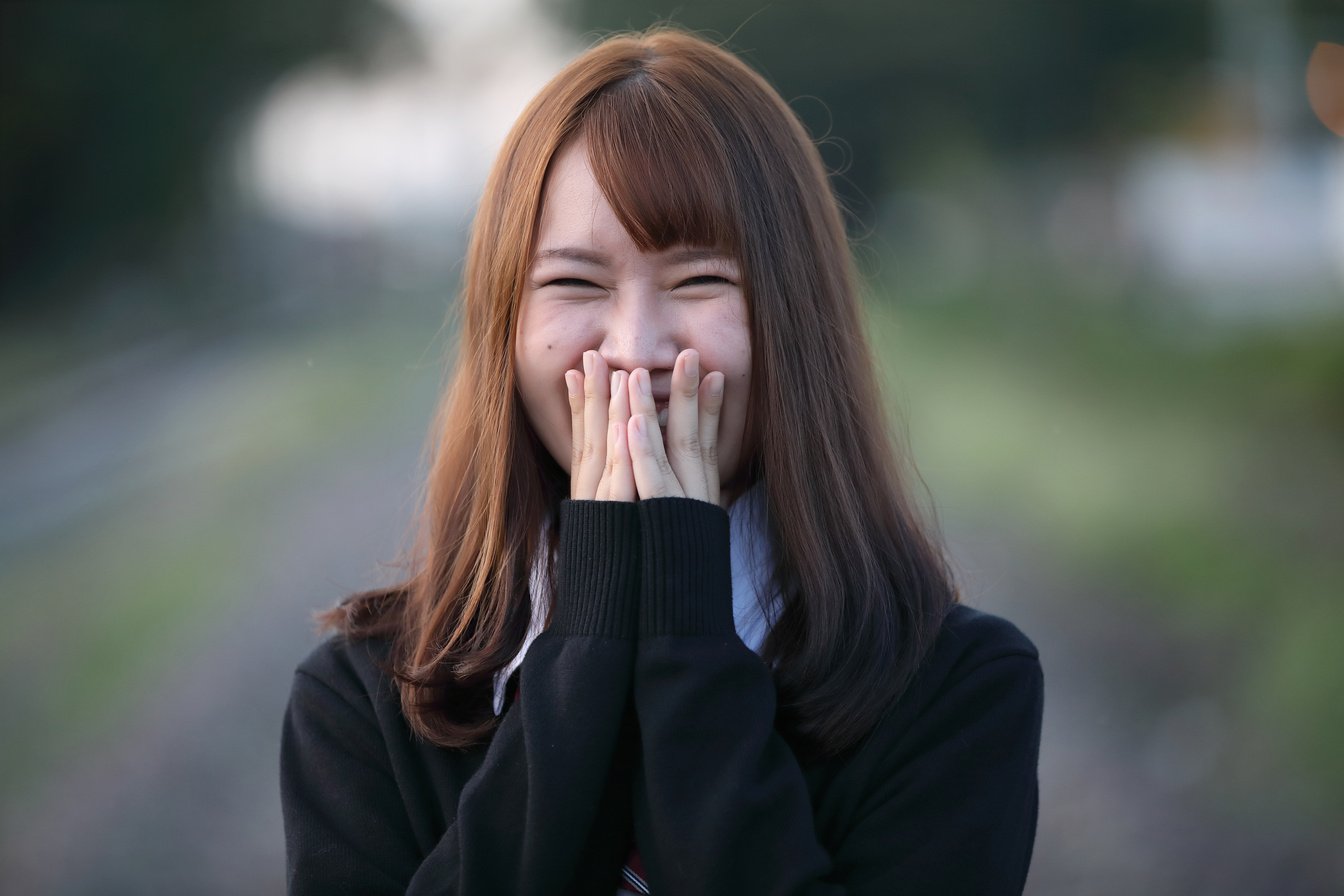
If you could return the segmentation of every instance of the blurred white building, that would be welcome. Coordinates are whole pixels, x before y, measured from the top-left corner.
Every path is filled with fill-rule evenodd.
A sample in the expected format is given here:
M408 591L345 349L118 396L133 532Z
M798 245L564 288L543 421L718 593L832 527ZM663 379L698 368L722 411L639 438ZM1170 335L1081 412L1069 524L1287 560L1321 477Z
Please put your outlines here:
M1324 311L1344 312L1344 141L1309 145L1271 144L1197 149L1168 143L1143 147L1135 154L1119 185L1119 223L1128 243L1135 247L1152 275L1172 282L1213 312L1252 317Z
M1344 143L1322 126L1315 138L1303 136L1302 123L1312 120L1306 93L1306 49L1315 41L1296 34L1285 0L1216 0L1214 73L1245 131L1212 145L1188 146L1170 144L1139 147L1121 181L1119 212L1121 228L1156 274L1175 283L1209 310L1228 316L1253 317L1344 312Z
M528 101L577 49L571 38L549 23L530 0L495 0L491 4L459 0L388 0L408 21L420 44L418 58L407 58L404 48L388 47L385 64L373 73L350 73L328 64L316 64L279 83L259 110L239 150L237 170L244 189L272 215L301 228L337 236L356 234L411 236L425 224L463 223L477 200L485 175L510 125Z

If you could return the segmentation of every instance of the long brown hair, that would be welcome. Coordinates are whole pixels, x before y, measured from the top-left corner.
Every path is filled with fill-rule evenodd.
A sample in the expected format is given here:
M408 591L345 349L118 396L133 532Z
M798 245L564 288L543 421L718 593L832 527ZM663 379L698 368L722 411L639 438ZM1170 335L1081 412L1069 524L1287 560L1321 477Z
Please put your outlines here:
M817 150L793 112L763 79L730 53L693 35L666 28L605 39L566 67L528 106L508 136L485 188L466 259L456 365L439 411L418 540L403 584L353 596L322 618L349 637L387 637L404 711L416 732L442 746L467 746L482 739L496 723L490 705L492 675L518 652L530 617L529 571L568 482L528 424L514 380L513 350L524 278L532 257L544 182L553 156L570 139L585 139L594 175L632 239L645 251L680 245L724 247L741 265L752 344L751 396L744 446L744 478L764 480L767 524L776 548L774 579L784 601L761 652L774 669L782 729L806 747L831 754L857 742L910 682L956 596L943 555L907 498L902 464L892 448L863 324L852 263L839 209Z

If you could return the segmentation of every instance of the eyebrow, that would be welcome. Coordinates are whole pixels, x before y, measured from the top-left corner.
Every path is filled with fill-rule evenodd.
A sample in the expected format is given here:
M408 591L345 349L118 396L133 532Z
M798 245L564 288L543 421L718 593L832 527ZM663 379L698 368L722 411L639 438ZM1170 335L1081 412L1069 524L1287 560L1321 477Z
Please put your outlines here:
M560 259L574 261L596 266L605 266L609 264L609 258L603 254L578 248L566 247L539 250L533 261L539 261L549 259Z
M560 259L578 262L594 266L606 267L611 263L609 257L602 253L575 247L559 247L539 250L534 259L534 263L550 259ZM681 263L710 260L733 260L729 254L720 250L703 248L688 248L672 253L668 259L672 263Z

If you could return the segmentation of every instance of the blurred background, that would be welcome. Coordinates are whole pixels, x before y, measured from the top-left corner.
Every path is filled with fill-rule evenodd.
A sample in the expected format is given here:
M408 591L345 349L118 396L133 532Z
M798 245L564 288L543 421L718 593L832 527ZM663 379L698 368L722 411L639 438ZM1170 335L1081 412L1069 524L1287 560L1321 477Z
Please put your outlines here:
M186 4L44 0L0 4L0 707L0 890L23 894L282 893L285 867L277 779L278 728L293 667L318 640L310 616L350 592L389 580L415 506L423 444L453 333L445 323L483 175L509 124L540 85L600 34L665 19L723 39L772 80L813 131L847 208L887 387L954 554L966 602L1012 618L1040 645L1047 684L1040 823L1029 894L1344 893L1344 303L1344 6L1336 0L981 0L868 0L840 3L681 0L675 7L615 0L307 0Z

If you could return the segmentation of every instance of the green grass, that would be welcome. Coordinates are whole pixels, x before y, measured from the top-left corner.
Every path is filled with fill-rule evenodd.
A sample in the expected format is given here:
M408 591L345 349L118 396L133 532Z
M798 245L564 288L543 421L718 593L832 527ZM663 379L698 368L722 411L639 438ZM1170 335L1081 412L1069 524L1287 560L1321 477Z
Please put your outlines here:
M1344 702L1344 654L1335 643L1344 626L1344 433L1338 413L1344 393L1344 325L1338 322L1269 331L1202 332L1196 322L1162 326L1036 294L1028 300L966 301L935 306L870 302L870 323L893 402L906 417L918 466L940 506L952 514L1006 521L1076 570L1123 586L1180 631L1251 645L1245 654L1230 657L1222 680L1241 724L1281 735L1286 754L1313 783L1308 800L1344 820Z
M6 762L0 765L0 791L9 791L56 758L52 750L77 751L78 745L154 691L156 680L171 664L185 635L207 626L253 592L258 558L269 554L260 540L283 502L288 484L346 447L412 415L419 438L439 376L431 330L360 323L338 329L247 339L188 392L166 399L152 429L139 434L139 452L128 468L117 470L129 484L108 504L92 506L67 525L25 546L0 564L0 609L7 622L0 630L0 655L13 676L23 673L29 681L6 742Z

